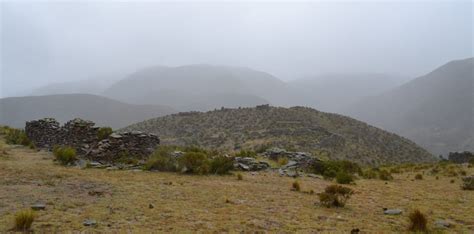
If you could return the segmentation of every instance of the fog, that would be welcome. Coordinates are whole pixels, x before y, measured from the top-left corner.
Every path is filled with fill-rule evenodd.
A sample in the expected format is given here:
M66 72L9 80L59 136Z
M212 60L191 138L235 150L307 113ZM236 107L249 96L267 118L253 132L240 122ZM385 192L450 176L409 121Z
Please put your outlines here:
M51 83L90 79L118 79L140 68L155 65L178 66L190 64L216 64L248 67L267 72L285 81L319 74L363 72L395 74L406 77L420 76L451 60L473 57L473 5L471 1L432 2L424 1L414 3L404 2L329 2L283 3L265 2L261 3L237 2L216 3L200 2L182 2L176 3L154 2L131 3L93 2L76 3L44 2L1 2L1 79L0 97L27 94L29 90Z

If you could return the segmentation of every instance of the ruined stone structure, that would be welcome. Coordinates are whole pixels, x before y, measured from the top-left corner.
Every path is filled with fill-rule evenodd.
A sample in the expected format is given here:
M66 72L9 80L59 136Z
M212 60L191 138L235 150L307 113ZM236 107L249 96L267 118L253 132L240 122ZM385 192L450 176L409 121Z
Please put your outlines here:
M107 139L102 140L93 146L86 154L86 158L100 162L114 162L132 159L140 161L141 160L145 160L156 148L160 142L158 136L152 134L148 134L138 131L131 131L133 132L115 133L111 134Z
M74 119L61 126L55 119L48 118L37 120L26 122L25 131L28 137L34 142L37 147L51 150L55 146L69 146L75 148L78 154L92 160L103 162L114 162L121 159L126 161L125 157L139 160L144 159L150 155L156 148L159 144L160 140L156 135L143 133L138 131L121 133L122 134L114 133L107 138L99 141L98 135L99 127L94 126L93 122L80 119Z
M449 161L451 161L455 163L467 163L471 160L474 160L474 154L470 152L466 151L464 152L450 152L448 156Z

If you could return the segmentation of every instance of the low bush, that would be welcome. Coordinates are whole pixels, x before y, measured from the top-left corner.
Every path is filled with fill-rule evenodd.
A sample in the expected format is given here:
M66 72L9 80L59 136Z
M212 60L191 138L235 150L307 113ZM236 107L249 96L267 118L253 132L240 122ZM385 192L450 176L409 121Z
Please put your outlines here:
M7 144L20 145L29 146L33 144L27 136L24 130L11 128L7 128L9 129L5 130L5 141Z
M339 171L336 175L336 182L340 184L349 184L353 182L354 180L353 176L352 175L348 173L343 171Z
M423 178L424 177L420 174L416 174L415 177L416 180L422 180Z
M279 157L277 161L278 165L283 166L289 163L287 162L289 161L287 157Z
M165 155L158 153L154 152L156 153L152 154L145 164L144 167L145 170L149 170L168 171L172 172L176 171L177 167L177 163L175 159L173 157Z
M243 175L239 173L237 175L237 180L243 180Z
M186 152L178 161L178 165L180 170L187 173L206 174L209 172L210 168L209 161L206 154L202 152Z
M419 210L415 210L409 214L410 225L408 229L411 231L416 232L427 232L427 219L425 215L421 212Z
M250 157L255 158L257 155L258 154L254 151L250 150L240 150L239 152L235 154L235 157Z
M324 192L319 194L319 198L320 202L323 206L330 207L344 207L346 203L346 202L351 196L354 193L352 189L338 185L331 185L326 187Z
M356 163L351 162L346 160L342 160L340 161L330 161L316 162L316 163L312 165L312 170L315 174L319 174L322 175L327 178L332 178L336 177L339 172L343 172L349 174L353 174L355 173L362 174L362 170L360 166Z
M298 181L294 181L292 184L292 189L290 190L295 191L300 191L301 189L300 185Z
M233 158L222 156L217 156L210 160L210 173L215 174L224 175L222 174L227 174L232 170L234 166L234 162Z
M105 139L110 135L114 132L113 131L112 128L108 127L102 127L98 130L97 135L98 139L101 140Z
M386 180L384 181L393 180L393 177L389 171L385 170L383 170L383 169L379 171L379 175L378 175L380 180Z
M55 146L53 149L53 153L57 161L61 163L62 165L66 165L70 164L76 160L76 151L74 148L66 146L65 147Z
M14 229L17 231L26 231L30 230L35 218L35 213L31 210L22 210L24 211L19 211L19 212L15 214L15 225Z

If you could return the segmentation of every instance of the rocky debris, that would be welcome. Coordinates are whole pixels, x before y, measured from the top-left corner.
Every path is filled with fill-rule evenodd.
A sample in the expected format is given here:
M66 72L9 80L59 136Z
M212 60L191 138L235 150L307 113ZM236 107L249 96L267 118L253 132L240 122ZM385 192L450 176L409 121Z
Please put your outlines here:
M400 209L390 209L384 208L384 214L387 215L400 215L403 211Z
M462 178L463 183L462 185L462 189L467 190L474 190L474 176L467 176Z
M97 221L92 219L86 219L83 223L84 226L90 226L92 227L97 226Z
M284 170L299 168L303 168L301 169L307 168L315 163L319 162L320 160L314 157L309 153L305 152L295 152L287 151L283 149L279 148L272 148L265 151L262 155L276 161L281 158L286 158L290 161L289 162L281 168Z
M108 138L100 141L87 152L85 156L89 159L100 162L109 162L126 161L131 159L138 160L143 160L147 159L149 155L155 151L160 142L158 136L137 131L132 132L116 133L111 134Z
M46 118L38 120L26 122L25 131L29 139L33 141L37 147L44 148L51 148L56 145L59 140L59 136L62 132L59 122L52 118Z
M148 207L150 208L148 209L153 209L155 207L151 202Z
M46 209L46 205L42 203L36 203L32 205L31 204L31 209L36 210L34 211L44 210Z
M271 167L270 166L268 163L262 161L258 161L254 158L248 157L235 157L234 160L234 168L239 169L246 171L254 171L265 170Z
M285 169L281 168L278 170L280 175L281 176L295 177L294 178L301 176L303 174L298 171L298 170L294 168L295 169Z
M450 152L448 156L448 160L452 162L461 164L462 163L467 163L471 161L469 160L474 160L474 154L470 152L466 151L462 152Z
M438 220L435 222L435 226L439 228L447 228L451 227L451 223L445 220Z

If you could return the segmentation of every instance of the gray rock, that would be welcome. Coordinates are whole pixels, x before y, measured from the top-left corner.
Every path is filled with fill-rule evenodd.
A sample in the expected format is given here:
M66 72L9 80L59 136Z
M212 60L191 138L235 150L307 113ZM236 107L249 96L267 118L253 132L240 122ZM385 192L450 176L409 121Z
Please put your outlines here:
M42 203L36 203L32 205L31 204L31 209L38 211L39 210L44 210L46 209L46 205Z
M94 227L92 226L97 226L97 221L92 219L86 219L83 223L84 226L90 226Z
M122 138L122 135L116 133L112 133L109 137L111 138L118 139Z
M435 226L439 228L449 228L451 225L451 223L445 220L438 220L435 222Z
M402 210L398 209L385 209L384 212L385 215L400 215L402 212Z

